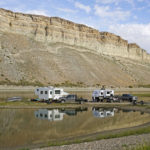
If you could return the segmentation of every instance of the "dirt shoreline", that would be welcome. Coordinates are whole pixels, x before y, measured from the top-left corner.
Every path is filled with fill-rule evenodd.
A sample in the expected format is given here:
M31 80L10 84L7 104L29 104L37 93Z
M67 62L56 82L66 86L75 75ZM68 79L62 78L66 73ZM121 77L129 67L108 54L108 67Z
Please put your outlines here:
M37 87L31 86L17 86L9 85L11 86L5 85L0 85L0 91L35 91L33 90ZM101 87L62 87L64 90L69 91L93 91L94 89L98 89ZM127 91L132 91L130 92L134 91L145 92L150 92L150 88L126 88L122 87L120 88L113 88L116 92Z
M36 148L32 150L81 150L79 149L84 150L125 150L127 148L135 147L142 144L149 143L150 139L150 134L143 134L141 135L133 135L124 137L108 139L98 140L99 141L88 142L77 144L65 145L61 146L57 146L42 148Z

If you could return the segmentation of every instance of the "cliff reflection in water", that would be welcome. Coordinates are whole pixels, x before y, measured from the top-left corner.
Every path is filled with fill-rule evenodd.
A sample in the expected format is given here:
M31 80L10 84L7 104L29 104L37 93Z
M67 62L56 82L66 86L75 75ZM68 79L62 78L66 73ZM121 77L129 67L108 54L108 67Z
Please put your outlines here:
M85 108L82 108L78 107L80 108L76 108L60 109L40 109L35 111L34 113L36 118L45 120L54 121L59 121L63 120L64 115L74 116L77 115L78 112L86 111L89 109Z

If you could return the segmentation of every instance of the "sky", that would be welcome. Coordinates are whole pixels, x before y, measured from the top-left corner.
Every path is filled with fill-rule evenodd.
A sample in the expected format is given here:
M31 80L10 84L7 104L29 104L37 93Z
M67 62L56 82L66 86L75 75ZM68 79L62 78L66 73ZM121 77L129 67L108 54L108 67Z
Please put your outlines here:
M84 24L99 30L100 31L104 31L114 33L122 37L123 39L128 40L129 43L136 43L142 48L146 50L150 54L150 0L0 0L0 8L3 8L18 12L34 14L42 15L52 17L50 16L55 16L63 18L80 24Z

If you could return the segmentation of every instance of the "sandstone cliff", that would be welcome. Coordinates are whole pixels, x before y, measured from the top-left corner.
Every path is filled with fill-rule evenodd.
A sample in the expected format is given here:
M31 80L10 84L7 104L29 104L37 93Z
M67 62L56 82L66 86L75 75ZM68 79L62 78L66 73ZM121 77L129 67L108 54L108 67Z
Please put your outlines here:
M78 24L56 17L46 17L42 16L18 13L2 9L0 9L0 81L7 81L16 82L23 81L34 82L38 81L49 84L54 83L72 82L73 83L84 83L87 85L103 84L120 86L121 85L145 84L150 83L150 55L136 44L128 44L128 42L120 37L111 33L103 32L99 32L99 31L84 25Z
M120 37L115 35L111 33L103 32L99 32L99 31L81 24L76 24L72 22L60 18L54 17L47 17L35 15L30 15L26 14L16 13L2 9L0 9L0 31L4 32L15 33L28 36L31 37L37 41L49 43L61 42L69 45L83 47L89 49L93 52L114 56L119 56L129 58L136 60L147 62L150 62L150 54L147 54L145 50L141 49L138 45L134 44L128 44L128 42Z

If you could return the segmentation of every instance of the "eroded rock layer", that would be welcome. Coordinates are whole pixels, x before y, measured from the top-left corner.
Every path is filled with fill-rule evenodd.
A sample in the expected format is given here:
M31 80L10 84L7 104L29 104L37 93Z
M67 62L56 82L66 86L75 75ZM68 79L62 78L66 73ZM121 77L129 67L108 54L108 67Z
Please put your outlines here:
M130 58L136 60L148 62L150 62L150 55L146 53L146 51L140 48L138 45L134 44L128 44L128 42L120 37L115 35L111 33L103 32L99 32L99 31L81 24L76 24L72 22L60 18L54 17L47 17L35 15L30 15L26 14L16 13L2 9L0 9L0 31L4 32L15 33L28 36L31 37L37 41L49 43L62 42L69 45L83 47L92 50L93 52L114 56L118 56Z
M99 31L84 25L78 24L56 17L46 17L42 16L18 13L2 9L0 9L0 77L0 81L12 81L16 82L20 81L24 81L34 82L39 81L43 83L62 83L67 81L75 83L84 83L88 85L104 84L109 85L131 85L139 83L150 83L150 55L136 44L128 44L128 42L120 37L114 34L106 32L99 32Z

